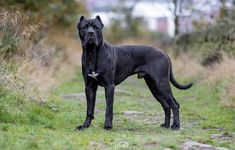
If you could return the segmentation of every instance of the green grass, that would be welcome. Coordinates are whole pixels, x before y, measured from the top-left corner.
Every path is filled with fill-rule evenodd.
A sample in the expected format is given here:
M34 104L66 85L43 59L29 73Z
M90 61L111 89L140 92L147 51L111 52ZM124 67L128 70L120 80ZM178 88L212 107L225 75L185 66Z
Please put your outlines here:
M181 145L188 139L221 147L226 147L231 149L235 149L235 134L235 109L220 106L220 101L218 93L218 88L214 87L210 88L201 84L195 84L191 89L184 91L174 89L174 95L181 105L181 130L177 131L173 131L169 129L163 129L159 127L163 120L163 111L159 103L154 99L143 80L139 80L134 76L125 81L120 85L115 88L121 90L130 92L130 94L122 93L115 93L113 130L107 131L103 129L105 102L104 96L100 94L97 98L95 117L91 127L81 132L74 130L76 126L82 124L85 118L86 106L86 101L83 99L63 99L62 95L66 93L79 93L83 92L84 86L80 71L79 70L75 77L69 81L63 83L57 88L52 91L47 102L26 101L16 93L7 90L3 87L0 87L0 149L99 149L161 149L166 148L177 149L181 149ZM234 136L227 139L212 139L211 134L228 134ZM136 111L142 113L134 115L126 115L124 111ZM104 91L101 87L97 91Z

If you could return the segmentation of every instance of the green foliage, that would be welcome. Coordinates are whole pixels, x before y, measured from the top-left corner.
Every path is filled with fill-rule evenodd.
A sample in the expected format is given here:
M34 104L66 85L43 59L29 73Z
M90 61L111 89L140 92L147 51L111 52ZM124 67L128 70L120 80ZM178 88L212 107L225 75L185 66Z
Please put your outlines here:
M20 112L22 111L23 107L23 100L21 96L16 93L14 93L10 91L3 87L3 85L0 85L0 122L3 123L18 123L22 121L22 116L21 118Z
M27 16L22 13L21 13L18 11L14 11L10 12L6 11L3 11L2 10L0 19L1 17L0 32L3 34L0 34L0 59L9 58L16 54L21 55L25 54L24 53L24 50L27 46L29 42L29 41L26 36L27 36L26 33L28 31L27 27L29 27L29 21ZM30 34L32 33L27 33Z
M0 22L0 59L11 58L15 55L24 55L26 50L31 43L32 38L35 44L38 40L36 40L35 35L41 39L48 30L63 26L64 28L65 26L68 33L68 27L75 24L77 17L79 13L86 13L86 9L82 2L71 0L62 1L58 0L11 0L7 1L1 1ZM40 29L40 33L36 32ZM61 27L59 30L64 30Z
M142 19L140 18L133 18L131 22L128 24L127 20L126 22L120 19L113 19L111 22L111 23L110 27L105 30L105 35L107 39L112 42L119 42L125 39L132 38L139 38L143 36L145 31L146 32L148 31L143 27Z
M156 44L157 42L161 44L161 46L169 45L169 44L172 40L168 35L163 33L150 31L146 28L141 18L133 18L129 25L125 25L126 23L125 21L118 19L113 19L110 26L105 28L104 33L105 39L112 43L118 43L122 42L126 40L132 40L141 41L141 40Z
M50 23L55 23L52 25L60 25L65 26L74 25L74 24L76 21L78 14L86 12L85 7L82 3L74 0L70 0L62 1L57 0L52 3L51 2L42 14L46 16L46 20L52 22Z
M176 43L178 47L178 52L190 51L195 53L202 57L202 62L209 60L214 59L215 62L220 61L220 57L221 53L227 53L230 55L235 55L235 27L234 29L235 23L231 22L227 22L221 21L222 22L218 22L218 24L211 26L203 30L190 33L182 35L176 40Z
M87 12L85 7L83 3L79 1L71 0L62 0L64 1L58 0L8 0L10 1L1 2L0 5L2 2L2 7L4 7L8 9L13 9L13 10L17 9L21 9L25 11L26 12L31 12L27 14L29 15L29 16L34 22L39 23L39 22L43 24L44 23L49 26L68 26L73 24L76 20L79 13L85 13Z

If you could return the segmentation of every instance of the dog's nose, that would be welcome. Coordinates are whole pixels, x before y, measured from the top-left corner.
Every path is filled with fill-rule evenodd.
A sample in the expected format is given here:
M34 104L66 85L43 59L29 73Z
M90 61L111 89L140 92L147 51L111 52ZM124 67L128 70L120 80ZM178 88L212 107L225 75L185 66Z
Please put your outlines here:
M89 31L88 34L89 35L93 35L95 33L93 31Z
M88 30L88 35L92 36L94 33L94 29L91 27L89 27Z

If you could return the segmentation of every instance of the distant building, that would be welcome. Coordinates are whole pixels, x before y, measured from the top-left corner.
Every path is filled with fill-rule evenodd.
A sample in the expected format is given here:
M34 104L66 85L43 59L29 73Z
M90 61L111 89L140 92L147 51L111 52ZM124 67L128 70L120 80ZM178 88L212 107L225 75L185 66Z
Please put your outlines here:
M166 6L161 3L154 1L146 1L144 0L136 2L135 0L131 0L127 1L123 1L126 3L123 5L129 6L133 4L133 3L137 3L133 5L134 7L132 14L135 17L139 17L143 18L147 28L152 31L160 32L168 34L169 36L173 36L174 28L173 19L170 11ZM123 17L119 14L112 12L113 8L118 5L119 0L112 0L112 3L110 3L110 0L98 0L100 1L94 0L86 0L87 7L88 9L91 13L91 17L95 17L96 15L100 15L104 24L107 26L110 25L112 18L121 18Z
M147 27L152 31L155 31L165 33L169 35L169 36L173 36L174 34L174 24L172 15L170 10L162 3L151 1L139 1L135 6L133 12L133 16L138 17L142 17L146 23Z
M134 6L132 14L135 17L139 17L143 19L146 26L149 30L168 34L170 36L174 36L174 17L170 9L169 10L169 2L164 0L123 0L121 4L125 6ZM204 20L212 25L219 13L219 10L221 6L220 0L215 0L211 1L207 0L199 0L201 1L193 0L188 0L186 5L194 4L193 6L189 6L188 9L184 9L180 17L180 25L179 32L184 33L191 32L195 30L195 26L194 25L195 21L199 21ZM120 5L120 0L112 0L112 2L109 0L85 0L88 9L91 13L91 17L95 17L96 15L100 15L106 27L110 24L113 18L123 18L122 14L114 13L113 9ZM226 7L231 8L232 4L232 0L226 0ZM170 6L174 6L172 3Z

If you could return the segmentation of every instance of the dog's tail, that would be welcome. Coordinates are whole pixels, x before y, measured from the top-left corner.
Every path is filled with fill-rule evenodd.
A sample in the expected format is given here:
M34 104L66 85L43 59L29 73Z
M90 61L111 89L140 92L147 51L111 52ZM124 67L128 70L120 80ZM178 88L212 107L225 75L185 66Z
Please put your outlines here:
M189 89L193 84L194 83L190 83L186 85L182 85L178 83L175 79L173 75L172 69L172 65L171 64L170 71L170 80L171 82L176 88L184 90Z

